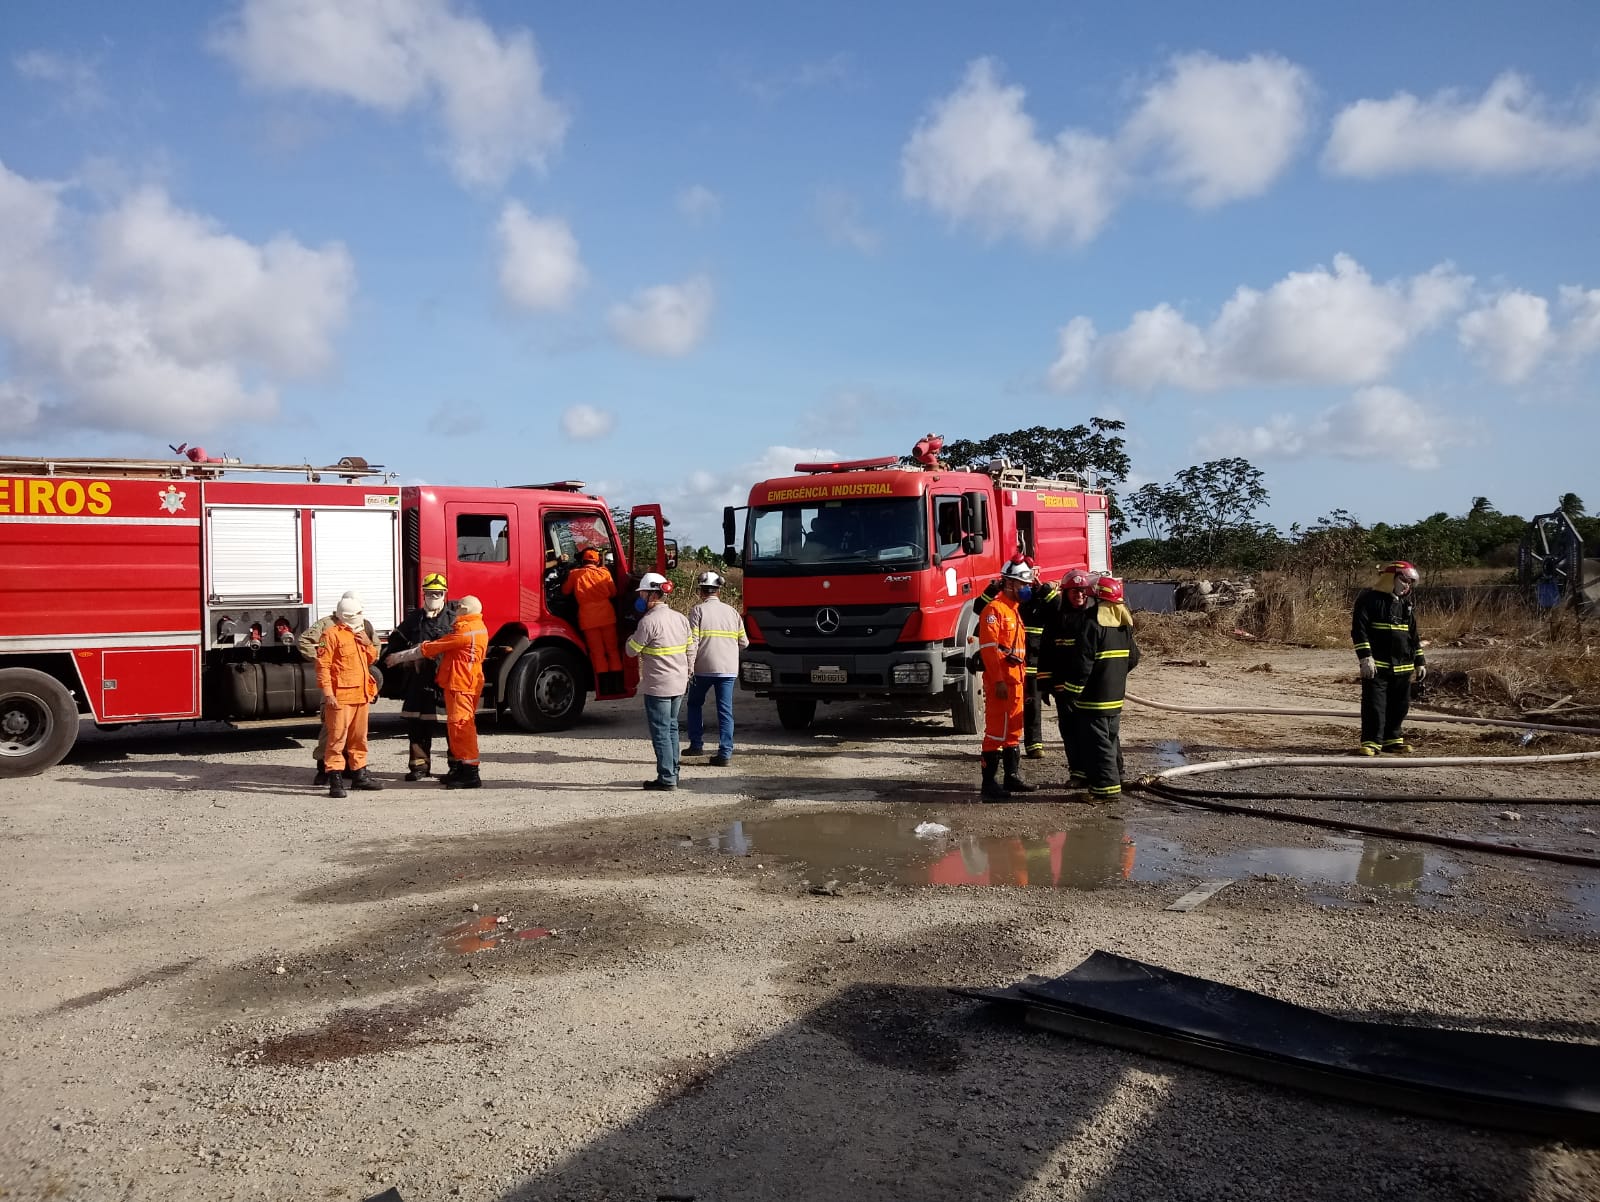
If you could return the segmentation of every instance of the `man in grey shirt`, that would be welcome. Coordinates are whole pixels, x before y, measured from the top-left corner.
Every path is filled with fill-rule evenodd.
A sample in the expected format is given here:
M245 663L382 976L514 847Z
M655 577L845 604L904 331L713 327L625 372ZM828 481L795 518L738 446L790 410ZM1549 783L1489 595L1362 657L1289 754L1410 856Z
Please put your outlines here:
M643 782L645 789L667 791L677 788L680 762L678 719L697 655L696 642L691 636L689 619L671 609L664 596L672 587L663 575L652 572L642 576L638 587L639 599L635 605L643 614L625 649L627 654L640 660L639 692L643 695L648 727L657 762L657 778Z
M740 613L719 598L724 579L715 571L705 571L699 579L700 601L689 613L691 637L699 647L687 700L687 732L690 745L685 753L692 756L703 754L703 706L708 693L715 693L717 711L718 751L708 762L711 767L729 766L733 752L733 693L738 671L740 649L748 646L748 639Z

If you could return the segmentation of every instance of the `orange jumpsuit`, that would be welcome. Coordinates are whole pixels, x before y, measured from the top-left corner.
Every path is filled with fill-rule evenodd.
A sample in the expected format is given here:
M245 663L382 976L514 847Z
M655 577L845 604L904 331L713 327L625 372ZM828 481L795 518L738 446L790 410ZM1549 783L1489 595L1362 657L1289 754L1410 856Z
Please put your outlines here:
M330 623L318 643L316 654L318 684L323 693L335 697L335 704L324 704L323 719L326 742L323 762L327 772L358 771L367 766L367 741L370 704L376 697L378 687L369 670L379 654L377 646L362 633L342 624Z
M444 693L447 736L450 757L458 763L475 766L480 763L475 717L484 686L483 665L487 649L487 630L482 614L462 614L456 617L451 635L421 644L423 656L440 656L435 682Z
M611 603L616 594L615 582L610 571L601 565L585 564L571 571L562 585L562 592L567 595L576 595L579 607L579 624L587 644L593 667L597 673L621 671L623 666L618 645L615 611Z
M1026 649L1026 633L1015 601L1003 593L984 608L980 623L980 645L985 693L985 731L982 747L985 754L1020 745L1024 721L1024 692ZM997 696L996 685L1003 682L1007 685L1005 698Z

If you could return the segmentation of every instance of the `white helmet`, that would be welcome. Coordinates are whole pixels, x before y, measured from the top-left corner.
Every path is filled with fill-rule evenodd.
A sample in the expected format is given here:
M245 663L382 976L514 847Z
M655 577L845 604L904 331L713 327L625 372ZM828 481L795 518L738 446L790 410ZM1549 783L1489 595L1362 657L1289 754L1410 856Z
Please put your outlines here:
M699 576L698 586L703 589L720 589L725 583L724 578L714 571L708 570Z
M670 583L663 575L650 571L642 576L636 590L642 592L665 592L670 591Z
M1005 564L1001 572L1001 578L1015 580L1023 584L1032 584L1034 580L1034 573L1032 567L1020 559L1015 559Z

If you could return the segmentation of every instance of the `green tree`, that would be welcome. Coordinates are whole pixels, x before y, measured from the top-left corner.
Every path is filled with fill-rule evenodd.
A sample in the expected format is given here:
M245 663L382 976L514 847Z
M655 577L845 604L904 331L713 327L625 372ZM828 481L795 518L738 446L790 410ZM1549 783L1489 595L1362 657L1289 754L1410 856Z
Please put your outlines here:
M994 434L979 440L956 439L946 443L943 453L944 461L956 466L981 465L1001 456L1023 465L1034 475L1047 478L1074 475L1087 478L1092 472L1108 493L1111 533L1118 538L1126 531L1126 521L1118 502L1116 486L1125 483L1132 466L1121 433L1126 427L1123 421L1093 417L1088 423L1068 428L1052 428L1037 426L1005 433Z
M1129 500L1129 512L1150 540L1159 547L1158 556L1166 567L1193 567L1219 565L1260 568L1280 551L1282 539L1273 527L1257 520L1256 514L1270 499L1263 472L1241 457L1212 460L1179 471L1170 484L1149 483L1134 492Z

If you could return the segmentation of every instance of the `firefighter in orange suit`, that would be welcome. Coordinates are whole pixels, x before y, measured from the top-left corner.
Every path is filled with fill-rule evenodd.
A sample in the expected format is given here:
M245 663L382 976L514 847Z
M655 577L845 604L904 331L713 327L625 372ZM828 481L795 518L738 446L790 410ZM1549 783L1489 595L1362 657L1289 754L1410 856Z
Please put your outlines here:
M360 599L348 591L338 602L333 621L322 634L316 649L317 678L323 699L323 717L326 736L324 763L328 778L328 797L347 797L346 776L351 789L376 792L382 786L371 779L367 766L367 737L370 705L377 695L377 686L370 670L378 655L376 641L366 632Z
M603 565L600 550L591 547L583 550L580 565L568 574L561 586L562 594L576 597L578 604L578 623L587 644L592 665L597 676L596 693L617 694L623 693L622 666L617 633L617 616L611 600L617 595L612 572Z
M450 634L396 654L389 662L398 665L420 657L439 658L435 681L444 694L450 769L440 782L450 789L481 787L479 754L475 717L484 686L483 666L488 646L487 629L482 614L482 603L476 596L467 595L457 603L457 614Z
M1021 742L1024 722L1024 693L1026 658L1026 633L1018 607L1032 596L1033 569L1020 557L1007 563L1000 574L1000 594L984 609L979 628L979 652L983 667L986 724L982 747L983 774L982 797L983 801L1004 801L1013 794L1036 791L1020 777ZM1003 782L998 778L1003 764Z

